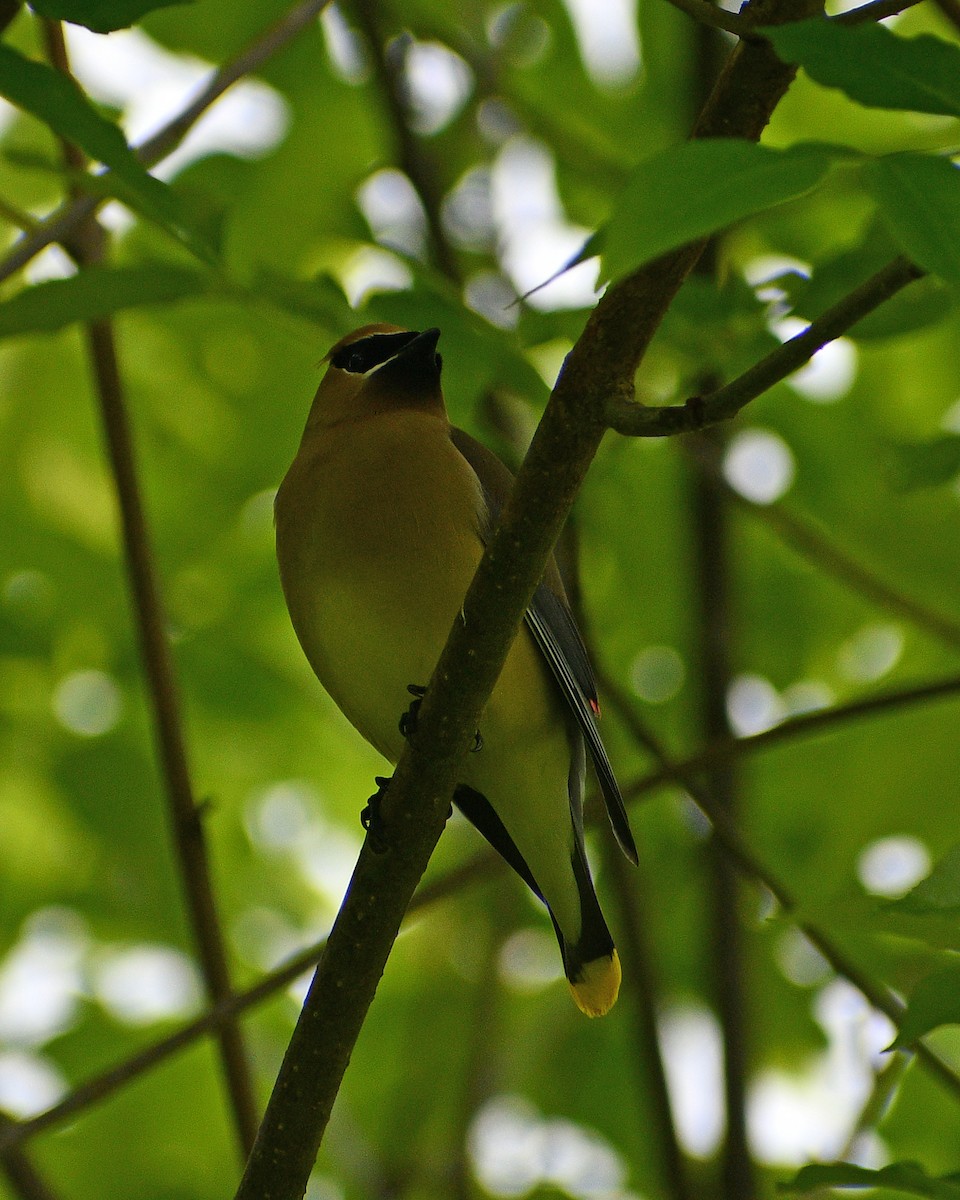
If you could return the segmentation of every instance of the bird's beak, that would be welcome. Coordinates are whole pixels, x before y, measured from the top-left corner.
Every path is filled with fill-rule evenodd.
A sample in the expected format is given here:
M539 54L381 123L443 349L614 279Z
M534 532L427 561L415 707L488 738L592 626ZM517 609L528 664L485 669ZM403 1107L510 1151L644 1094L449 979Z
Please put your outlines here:
M386 384L392 387L420 390L438 385L440 373L440 360L435 350L441 333L440 328L432 328L418 334L378 371L375 376L379 387Z

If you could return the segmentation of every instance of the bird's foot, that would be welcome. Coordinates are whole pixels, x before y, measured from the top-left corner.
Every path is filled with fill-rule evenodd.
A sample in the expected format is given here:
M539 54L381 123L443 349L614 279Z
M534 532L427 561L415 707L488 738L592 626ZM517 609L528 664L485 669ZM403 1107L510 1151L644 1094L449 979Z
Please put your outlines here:
M378 789L368 800L360 815L361 826L367 831L371 847L376 854L384 853L388 847L385 835L385 828L381 810L381 802L390 782L390 777L374 777Z
M408 693L414 697L407 711L402 714L399 723L399 731L404 738L408 739L412 736L416 729L418 721L419 710L427 689L419 685L410 684L407 688Z
M421 703L427 689L419 685L409 684L407 690L414 698L406 712L400 717L399 730L404 739L409 739L416 730ZM471 754L477 752L483 747L483 738L479 730L476 730L470 749Z

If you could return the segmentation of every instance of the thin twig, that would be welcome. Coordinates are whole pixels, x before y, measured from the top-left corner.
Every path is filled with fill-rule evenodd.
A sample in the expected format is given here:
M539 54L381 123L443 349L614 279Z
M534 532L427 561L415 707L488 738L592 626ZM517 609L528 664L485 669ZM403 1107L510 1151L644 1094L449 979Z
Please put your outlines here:
M747 1138L747 1041L743 942L740 912L740 883L735 867L716 839L707 846L710 898L708 919L712 988L722 1035L724 1067L723 1074L726 1126L720 1161L721 1195L729 1200L750 1200L757 1195L756 1173ZM696 463L691 484L692 558L699 635L696 667L700 685L700 724L709 742L730 736L725 702L732 674L731 658L736 625L730 575L729 507L713 476ZM735 759L717 764L709 773L703 788L732 824L739 824L739 782ZM699 438L704 456L720 457L721 448L716 437L700 433Z
M933 0L945 18L960 32L960 2L957 0Z
M233 60L217 69L197 95L169 122L137 148L137 156L145 166L152 166L171 153L204 112L231 86L241 78L259 68L311 23L331 0L301 0L283 17L265 30ZM16 242L0 265L0 282L21 269L50 244L66 242L75 228L94 213L104 201L101 196L88 193L63 203L29 233Z
M706 0L668 0L669 3L699 23L715 29L723 30L739 37L747 36L753 26L739 14L728 11Z
M642 871L629 866L618 848L605 838L603 845L605 865L612 878L612 885L619 903L619 939L623 943L622 965L633 1011L632 1030L636 1048L631 1058L636 1062L638 1079L647 1087L644 1102L648 1104L652 1133L649 1141L658 1157L664 1195L670 1200L694 1200L695 1195L674 1119L657 1022L657 1004L662 990L655 976L650 941L645 926L644 913L654 911L647 903Z
M639 780L624 791L632 800L667 784L684 780L688 773L709 769L724 761L767 749L776 745L821 732L830 732L851 721L921 703L960 696L960 676L945 679L866 697L828 708L793 716L770 728L758 733L713 743L668 768L663 767Z
M11 1192L22 1200L59 1200L31 1162L23 1149L15 1145L8 1145L0 1149L0 1171L5 1177ZM17 1123L6 1114L0 1113L0 1136L8 1130L17 1128Z
M207 991L213 1003L227 1002L232 994L226 950L211 879L204 837L202 812L193 793L184 742L179 697L134 458L134 454L112 328L108 322L98 321L88 327L89 343L120 511L128 574L133 597L140 648L153 712L154 730L168 802L168 814L192 930ZM258 1129L257 1108L247 1059L238 1027L230 1022L219 1027L218 1036L241 1149L248 1154Z
M707 395L691 397L684 405L648 407L612 394L607 406L607 421L612 429L629 436L660 437L697 430L733 418L747 404L803 366L819 349L849 331L856 323L910 283L923 277L927 273L901 255L892 261L816 319L801 333L787 341L732 382Z
M208 1034L215 1033L221 1026L274 996L316 965L326 946L325 938L293 956L247 989L237 992L172 1033L80 1085L49 1109L27 1120L0 1125L0 1155L47 1130L63 1124L91 1106L100 1102ZM418 890L407 913L419 913L476 880L487 877L502 869L502 862L490 851L484 850L447 874Z
M922 2L922 0L870 0L870 2L830 18L830 20L838 24L853 25L866 22L876 22L898 14ZM944 0L948 4L951 0Z
M658 1019L663 993L648 927L649 915L657 910L648 901L643 857L635 867L629 864L619 849L608 836L601 841L605 869L613 880L611 885L619 907L618 943L622 942L621 963L633 1013L631 1029L636 1050L631 1057L635 1065L637 1080L646 1090L641 1100L642 1114L641 1121L652 1120L653 1134L649 1141L658 1157L663 1190L667 1200L694 1200L694 1190L673 1112L658 1027ZM572 589L565 578L574 615L582 631L590 662L598 662L588 618L583 606L578 571L573 571ZM575 568L579 564L578 546L574 537L570 546L570 559ZM594 812L593 797L587 808ZM567 531L577 528L568 524Z
M0 0L0 32L4 31L19 13L21 6L18 0Z
M403 67L404 43L400 38L387 46L380 20L382 5L366 0L353 0L352 7L369 46L379 87L394 136L396 161L413 185L420 197L426 219L431 254L439 270L451 280L458 281L460 273L452 249L443 229L441 214L442 189L437 178L434 163L429 160L424 147L411 129L408 90Z
M741 494L724 481L725 487L741 508L762 524L768 526L789 546L860 595L902 618L920 630L960 652L960 622L930 607L881 578L844 548L835 543L819 525L780 502L765 505L754 502Z
M906 1006L886 985L875 980L842 950L827 933L800 915L800 909L792 892L779 876L757 856L744 840L728 813L699 782L696 771L671 761L657 738L637 717L631 703L617 684L603 678L604 692L634 739L660 762L663 771L680 780L687 792L711 823L714 835L742 871L769 891L783 912L794 920L799 928L838 974L854 985L875 1009L883 1013L899 1028ZM960 1075L921 1040L914 1047L917 1057L950 1092L954 1098L960 1100Z
M897 1050L891 1053L881 1068L875 1072L872 1087L848 1134L844 1145L836 1157L840 1160L849 1160L858 1149L857 1142L863 1134L878 1126L891 1102L892 1098L912 1061L912 1054Z
M4 198L0 197L0 218L4 219L21 231L28 232L36 227L37 222L28 212L22 211Z
M113 327L107 319L88 323L85 331L121 519L126 564L136 619L137 631L154 720L154 733L167 795L168 811L180 873L208 996L215 1003L230 999L231 990L225 945L217 912L198 808L193 795L184 743L175 676L137 473ZM218 1029L221 1053L241 1153L246 1156L252 1147L258 1122L251 1076L238 1026L230 1021ZM80 267L100 264L107 237L93 216L71 231L66 247ZM44 20L43 29L49 56L55 68L72 78L61 24ZM86 157L74 144L61 142L66 165L75 171L87 168Z

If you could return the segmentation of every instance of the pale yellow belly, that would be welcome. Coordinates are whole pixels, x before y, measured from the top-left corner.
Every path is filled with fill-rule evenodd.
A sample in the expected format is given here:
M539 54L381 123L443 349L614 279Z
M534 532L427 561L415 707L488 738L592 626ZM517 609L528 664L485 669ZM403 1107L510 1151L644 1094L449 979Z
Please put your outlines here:
M319 451L293 468L278 497L277 530L281 575L295 630L319 680L358 731L393 763L404 748L398 722L412 699L406 688L428 683L482 554L477 515L481 501L475 477L442 428L434 429L429 419L410 414L410 421L390 417L390 454L383 456L383 431L351 427L349 443L328 437ZM522 629L480 722L484 748L466 758L462 780L487 796L529 864L563 928L574 931L580 921L569 885L569 856L572 844L567 788L570 754L562 705L529 633Z

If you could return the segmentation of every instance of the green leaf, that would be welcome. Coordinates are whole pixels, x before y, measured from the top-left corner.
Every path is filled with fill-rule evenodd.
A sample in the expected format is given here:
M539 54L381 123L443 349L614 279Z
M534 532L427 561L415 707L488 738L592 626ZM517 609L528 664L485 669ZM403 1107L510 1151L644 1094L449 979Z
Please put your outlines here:
M910 998L896 1038L890 1048L899 1048L912 1045L925 1034L942 1025L960 1023L960 961L951 956L955 961L920 980Z
M928 34L908 39L900 38L882 25L868 22L851 26L818 18L762 30L784 61L801 65L810 77L822 85L841 89L850 98L865 106L960 116L960 47Z
M923 442L897 444L893 446L895 484L903 491L939 486L949 482L960 472L960 434L945 434Z
M110 168L114 174L90 177L91 185L104 188L135 210L159 224L207 262L213 256L200 237L191 230L183 218L177 197L167 185L147 172L128 145L120 128L102 116L71 79L60 72L27 58L0 42L0 95L45 123L54 133L79 147L89 158Z
M0 337L39 331L54 331L75 322L103 318L122 310L151 304L166 303L208 291L206 278L197 272L157 265L146 267L115 268L97 267L86 268L70 278L47 281L27 288L0 305Z
M129 147L120 129L102 116L88 100L74 82L60 72L27 58L4 44L0 44L0 94L13 104L31 113L45 123L57 134L78 146L92 159L110 167L126 182L137 189L159 196L168 190L161 182L148 175Z
M889 902L885 908L913 915L923 915L934 914L939 916L960 914L960 845L956 845L936 863L930 874L902 897Z
M252 284L252 291L258 295L267 297L276 306L295 315L305 317L334 329L347 329L353 322L354 315L341 288L333 279L325 275L309 280L299 280L283 276L271 271L264 270L258 273Z
M864 165L863 176L891 232L906 252L921 266L950 283L960 287L960 170L945 158L914 153L901 153L875 160Z
M31 0L30 7L38 14L50 18L84 26L97 33L107 33L130 26L155 9L188 2L188 0Z
M935 1178L928 1175L920 1165L912 1162L898 1162L876 1170L845 1163L813 1164L802 1168L792 1180L778 1185L778 1190L784 1193L802 1193L825 1187L858 1189L884 1187L914 1196L926 1197L930 1200L960 1200L960 1187L951 1176Z
M839 148L813 144L780 151L737 139L709 139L684 142L643 161L635 170L609 221L587 248L602 249L605 276L618 279L645 262L673 248L715 232L743 218L808 193L822 181L833 164L848 153Z

